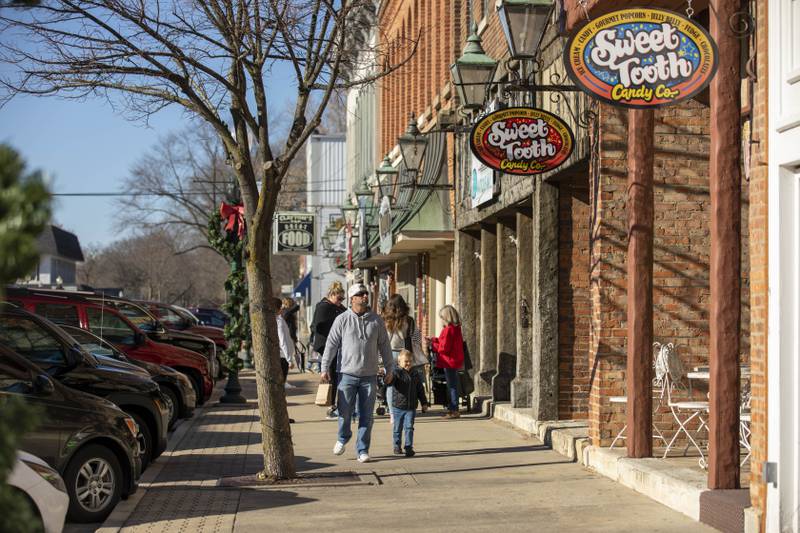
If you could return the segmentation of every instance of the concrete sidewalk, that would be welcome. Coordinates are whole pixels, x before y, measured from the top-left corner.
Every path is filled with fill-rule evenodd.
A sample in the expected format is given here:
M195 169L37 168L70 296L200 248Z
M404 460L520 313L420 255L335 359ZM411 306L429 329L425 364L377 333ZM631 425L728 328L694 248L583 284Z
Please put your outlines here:
M569 461L541 444L489 419L466 417L456 420L441 420L437 411L417 418L414 458L391 456L391 431L387 416L375 421L371 453L374 461L364 465L357 462L352 440L343 456L332 455L337 422L324 419L325 410L312 404L316 388L316 374L291 374L290 381L296 387L287 391L291 416L297 421L292 427L298 472L359 473L349 483L319 487L296 485L258 489L217 487L219 478L254 474L261 466L261 447L256 404L238 407L210 405L182 428L174 449L158 460L150 483L144 483L136 499L123 503L100 530L104 532L207 532L424 530L429 531L485 531L501 527L506 531L642 531L665 532L714 531ZM247 398L255 398L254 375L245 373L242 382Z

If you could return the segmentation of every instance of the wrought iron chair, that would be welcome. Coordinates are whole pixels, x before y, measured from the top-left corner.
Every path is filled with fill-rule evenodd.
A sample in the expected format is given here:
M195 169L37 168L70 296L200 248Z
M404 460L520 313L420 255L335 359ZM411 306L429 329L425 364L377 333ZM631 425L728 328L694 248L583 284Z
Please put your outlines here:
M666 458L675 442L683 432L688 441L684 451L684 456L691 445L700 453L699 465L704 469L708 466L703 447L697 442L696 437L703 431L708 431L708 423L709 401L696 401L690 397L676 400L674 396L680 390L686 391L687 389L683 383L685 375L684 367L672 344L662 345L660 350L659 359L667 370L664 375L667 404L678 426L677 430L667 445L663 457ZM692 432L688 426L692 421L696 421L698 425L697 429Z
M742 393L742 399L740 409L740 446L744 447L747 451L746 455L741 461L740 466L743 466L749 459L751 455L751 445L750 441L751 431L751 416L750 405L751 399L750 382L748 380Z
M652 347L656 353L653 364L654 368L654 377L652 381L652 390L654 399L657 399L653 406L654 412L657 411L662 404L664 399L664 389L666 366L659 361L662 345L661 343L655 342ZM627 423L615 437L609 448L613 449L617 442L626 438L625 434L627 427ZM662 441L666 445L667 441L655 423L653 421L652 426L654 437ZM627 396L613 396L608 400L613 404L627 404Z

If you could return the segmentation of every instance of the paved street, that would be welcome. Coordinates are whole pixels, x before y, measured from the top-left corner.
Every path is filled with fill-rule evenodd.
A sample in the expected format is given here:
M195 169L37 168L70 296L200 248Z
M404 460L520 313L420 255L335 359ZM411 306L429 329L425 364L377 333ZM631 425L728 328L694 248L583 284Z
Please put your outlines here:
M488 531L500 525L507 531L533 531L536 524L553 531L615 531L632 530L662 532L713 531L687 518L566 460L535 441L488 419L465 417L455 421L441 420L436 412L418 419L416 438L418 455L411 459L391 457L389 421L386 417L376 420L372 451L374 462L364 465L355 462L352 445L341 458L330 454L335 435L335 421L323 420L324 410L313 405L316 376L291 374L290 381L297 387L288 391L290 406L299 472L356 473L360 476L331 478L331 483L263 489L219 488L218 479L255 473L260 461L260 438L254 402L245 407L224 407L212 404L179 430L177 445L155 464L153 483L144 483L136 498L122 503L100 531L147 532L228 532L275 531L309 531L317 529L368 531L379 529L394 530ZM242 380L248 397L255 397L253 375L245 375ZM68 532L94 529L69 527Z

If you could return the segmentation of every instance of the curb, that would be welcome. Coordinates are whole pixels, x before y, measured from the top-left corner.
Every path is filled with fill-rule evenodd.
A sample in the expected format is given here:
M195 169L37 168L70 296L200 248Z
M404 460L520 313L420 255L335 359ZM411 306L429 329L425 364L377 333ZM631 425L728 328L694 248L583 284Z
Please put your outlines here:
M194 415L190 419L182 421L169 440L168 446L156 462L152 463L139 480L138 490L126 500L121 500L112 512L96 531L96 533L118 533L122 528L136 509L143 498L146 494L148 489L156 480L164 467L172 457L174 451L188 433L209 409L218 405L218 399L212 392L212 398L217 398L213 402L211 398L204 405L195 408ZM215 384L215 390L224 388L224 379Z

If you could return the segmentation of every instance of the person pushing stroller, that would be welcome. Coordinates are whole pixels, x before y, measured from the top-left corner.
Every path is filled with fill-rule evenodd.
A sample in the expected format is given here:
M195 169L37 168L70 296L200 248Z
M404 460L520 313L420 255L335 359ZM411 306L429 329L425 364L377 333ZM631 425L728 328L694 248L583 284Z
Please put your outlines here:
M392 377L388 386L394 388L391 407L393 422L393 432L394 454L400 455L405 454L406 457L413 457L415 453L413 446L415 414L418 404L422 403L422 413L426 412L429 406L422 380L420 373L412 371L414 363L414 355L408 350L402 350L398 356L397 366L392 370ZM402 445L402 433L404 433L405 445L404 452Z

